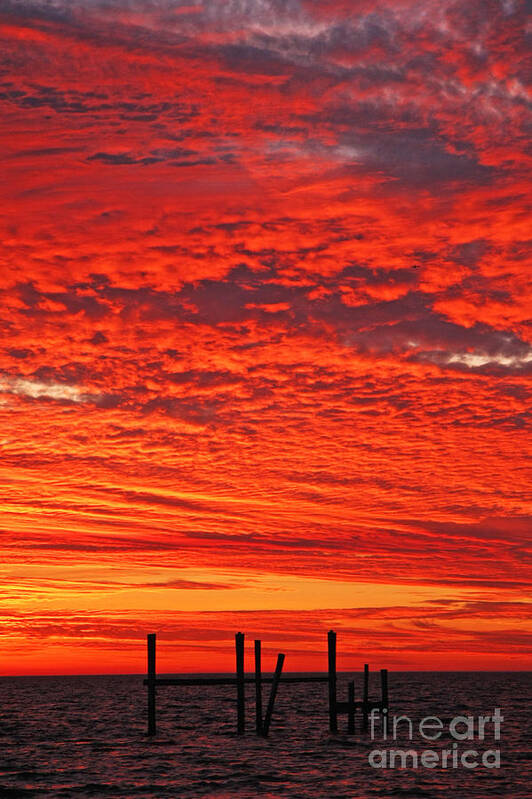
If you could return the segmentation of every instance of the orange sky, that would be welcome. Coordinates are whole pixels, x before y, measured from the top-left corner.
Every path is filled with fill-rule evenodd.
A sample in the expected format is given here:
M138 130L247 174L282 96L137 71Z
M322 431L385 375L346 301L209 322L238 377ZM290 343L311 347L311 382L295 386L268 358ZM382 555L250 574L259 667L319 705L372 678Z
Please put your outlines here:
M327 628L339 632L339 667L530 669L530 375L531 369L529 222L524 3L519 0L408 1L322 0L210 0L195 4L166 0L30 0L23 2L0 2L0 83L3 203L0 224L0 372L1 580L0 674L139 672L145 668L145 632L158 631L161 671L224 670L233 666L232 641L236 629L263 638L267 660L282 648L288 669L325 669Z

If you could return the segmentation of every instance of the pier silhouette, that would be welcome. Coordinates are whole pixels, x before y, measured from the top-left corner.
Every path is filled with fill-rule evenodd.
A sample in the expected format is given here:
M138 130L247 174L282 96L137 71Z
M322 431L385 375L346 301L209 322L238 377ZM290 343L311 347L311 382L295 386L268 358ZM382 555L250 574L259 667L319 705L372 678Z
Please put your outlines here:
M347 734L354 734L356 730L356 712L361 711L361 732L367 732L369 715L373 709L388 710L388 669L380 669L381 685L381 697L379 701L369 699L369 664L364 665L362 700L355 700L355 683L352 679L348 684L347 701L339 701L337 694L337 670L336 666L337 640L336 632L331 630L327 634L328 654L328 673L323 675L293 676L281 676L286 655L279 652L273 677L262 676L261 639L254 640L254 676L245 676L245 634L239 631L235 635L235 676L209 677L157 677L156 666L156 633L147 634L147 676L144 681L147 691L147 735L154 736L157 730L156 714L157 700L157 687L180 686L220 686L231 685L236 687L237 735L244 735L246 726L245 711L246 702L245 685L251 683L255 684L255 730L257 735L267 737L270 729L279 685L287 683L328 683L329 729L331 733L338 733L338 715L347 715ZM263 684L271 684L270 694L265 714L263 716L262 691Z

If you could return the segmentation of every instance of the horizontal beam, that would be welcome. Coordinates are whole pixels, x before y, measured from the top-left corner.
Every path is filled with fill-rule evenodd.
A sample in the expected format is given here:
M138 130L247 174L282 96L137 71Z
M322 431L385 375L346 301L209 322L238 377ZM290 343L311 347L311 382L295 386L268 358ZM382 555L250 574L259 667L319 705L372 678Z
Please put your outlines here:
M156 678L155 684L161 686L193 686L216 685L236 685L237 682L236 678L226 677L217 677L207 678ZM315 676L309 677L291 677L287 676L280 679L280 683L324 683L328 682L328 678ZM262 677L262 683L272 683L274 678L272 677ZM246 677L244 683L255 683L255 677ZM144 685L148 685L148 680L144 679Z

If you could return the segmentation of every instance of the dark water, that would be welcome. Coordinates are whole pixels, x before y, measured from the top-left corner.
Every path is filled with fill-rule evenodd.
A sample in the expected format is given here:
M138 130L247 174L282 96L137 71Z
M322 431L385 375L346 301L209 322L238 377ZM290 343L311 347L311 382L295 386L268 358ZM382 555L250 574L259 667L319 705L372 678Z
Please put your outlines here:
M434 714L446 725L438 742L424 741L416 728L411 743L405 735L395 742L382 742L378 726L375 742L367 735L346 736L346 716L340 716L340 735L328 734L327 685L281 685L269 740L259 739L254 735L253 703L254 687L248 685L248 732L243 739L234 734L236 713L233 687L158 688L158 733L155 739L145 737L146 691L139 676L30 678L1 678L0 683L0 797L143 797L150 799L212 797L218 799L269 799L273 797L355 799L429 797L436 799L485 799L489 797L527 798L532 796L530 763L529 706L531 675L522 673L391 673L390 678L390 715L406 714L414 720ZM493 724L486 724L486 740L460 741L457 752L476 749L480 765L472 770L463 766L442 768L440 751L456 744L447 727L455 715L491 715L497 706L503 715L500 741L493 740ZM435 750L440 758L436 767L400 768L373 769L367 761L370 751L383 748ZM501 768L483 767L481 754L490 749L500 749ZM339 680L339 698L345 699L345 679Z

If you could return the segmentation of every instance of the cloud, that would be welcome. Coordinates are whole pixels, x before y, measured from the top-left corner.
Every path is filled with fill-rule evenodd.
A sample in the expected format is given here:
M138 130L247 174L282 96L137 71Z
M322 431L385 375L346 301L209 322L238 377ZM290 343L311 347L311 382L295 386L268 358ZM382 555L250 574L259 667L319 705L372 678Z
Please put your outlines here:
M50 399L77 403L90 401L94 401L95 396L85 392L78 386L61 383L49 383L23 378L10 378L2 377L0 380L0 391L15 394L32 399Z
M532 362L532 348L523 343L523 354L507 355L500 353L490 355L486 351L476 352L460 352L456 353L432 352L421 353L418 357L430 360L440 365L486 372L488 370L494 373L509 371L526 373L530 370Z
M27 575L30 559L44 568L131 569L123 584L136 584L147 613L119 604L133 598L127 587L116 587L117 614L110 612L95 585L79 598L71 583L54 590L42 575L12 591L9 609L25 643L40 635L51 653L61 624L78 652L120 640L129 657L152 622L150 602L175 602L175 591L185 587L192 607L203 599L195 585L219 585L204 569L247 570L250 592L263 579L280 603L292 594L275 589L280 576L320 582L329 607L339 580L353 586L353 607L288 618L289 609L246 616L242 591L230 591L235 613L215 618L189 612L188 630L161 611L165 639L190 640L199 667L244 620L284 641L293 622L296 642L307 641L298 665L313 668L323 654L323 630L340 618L351 643L403 667L449 667L463 651L471 668L516 664L524 651L521 613L529 576L526 571L527 500L525 429L530 420L529 238L524 2L317 0L242 0L227 2L33 0L0 4L3 38L0 131L6 194L1 223L0 474L5 488L1 519L3 564ZM39 592L52 591L61 609L38 617ZM187 578L167 571L187 566Z

